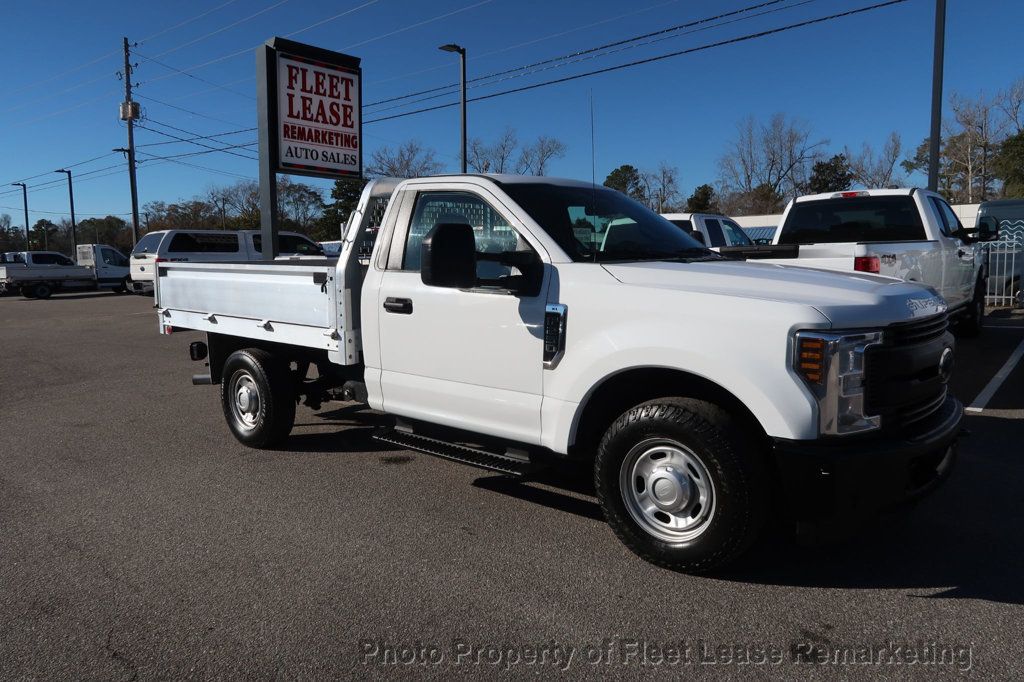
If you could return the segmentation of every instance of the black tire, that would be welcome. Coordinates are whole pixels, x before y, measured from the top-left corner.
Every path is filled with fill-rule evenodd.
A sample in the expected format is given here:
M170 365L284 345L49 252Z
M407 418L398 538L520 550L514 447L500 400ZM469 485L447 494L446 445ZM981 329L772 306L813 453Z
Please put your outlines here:
M30 299L34 298L34 288L30 286L24 286L19 289L21 295L26 299Z
M757 537L768 513L769 480L763 448L749 430L719 407L702 401L685 398L662 398L638 405L620 416L607 431L601 441L595 463L595 488L607 521L618 538L630 549L647 561L670 569L692 573L702 573L722 567L740 556ZM657 451L664 444L671 451L681 448L697 458L704 474L710 474L710 517L696 527L694 537L657 537L659 519L640 521L644 513L627 509L627 497L638 493L623 490L622 480L630 481L640 490L643 477L634 475L644 458L658 461L657 453L649 456L636 453ZM685 477L691 482L685 489L695 491L702 476L688 464ZM689 506L671 518L685 519L692 511L698 520L709 511ZM652 500L663 481L655 478L649 488Z
M53 286L47 283L39 283L31 286L32 294L31 298L46 299L50 298L54 291Z
M957 324L955 328L957 336L964 338L973 338L979 336L983 328L984 322L985 292L984 282L980 279L976 285L972 299L967 308L966 312Z
M114 288L113 292L117 294L125 294L130 293L131 289L130 290L129 278L125 277L121 282L118 287Z
M266 351L258 349L243 349L230 355L224 365L221 384L221 399L225 418L233 434L241 443L254 448L273 448L284 442L293 427L296 407L293 384L287 364ZM240 397L240 391L248 391L248 402ZM255 405L251 400L255 391Z

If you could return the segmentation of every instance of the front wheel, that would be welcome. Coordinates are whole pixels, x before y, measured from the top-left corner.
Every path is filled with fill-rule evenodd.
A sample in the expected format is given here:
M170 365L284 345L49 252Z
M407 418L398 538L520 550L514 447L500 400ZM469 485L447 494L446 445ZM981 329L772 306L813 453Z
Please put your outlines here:
M221 401L226 420L234 436L245 445L256 448L271 448L281 444L287 437L293 427L296 407L293 388L287 365L266 351L257 349L247 349L234 352L226 361L223 369L221 385Z
M736 558L754 541L767 513L768 481L763 455L753 438L743 437L743 430L724 410L703 401L679 398L664 398L640 404L620 416L603 436L595 463L595 484L599 500L612 530L627 547L646 560L671 569L695 573L718 569Z
M984 283L980 280L976 285L972 299L963 318L956 326L956 331L958 336L968 338L978 337L983 329L984 317L985 296L986 292Z

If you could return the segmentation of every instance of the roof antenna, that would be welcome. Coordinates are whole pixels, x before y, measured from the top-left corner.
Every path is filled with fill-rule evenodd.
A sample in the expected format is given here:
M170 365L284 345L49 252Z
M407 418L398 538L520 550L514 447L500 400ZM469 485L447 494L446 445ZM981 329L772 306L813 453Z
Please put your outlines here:
M595 140L594 117L593 92L591 88L589 91L590 107L591 146L592 148L592 185L596 185L596 159Z

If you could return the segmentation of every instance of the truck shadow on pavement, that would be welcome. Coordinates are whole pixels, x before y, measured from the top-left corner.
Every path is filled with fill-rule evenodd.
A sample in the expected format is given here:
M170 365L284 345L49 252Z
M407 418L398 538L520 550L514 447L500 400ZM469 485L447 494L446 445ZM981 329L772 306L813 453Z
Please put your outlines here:
M295 424L295 428L282 449L290 452L347 453L359 453L390 452L402 449L391 444L373 439L374 432L379 428L391 424L390 418L361 404L348 404L336 409L314 413L315 421ZM304 431L302 427L316 427L318 431L312 432ZM323 430L327 426L331 430Z
M1024 480L1024 462L1020 445L1024 440L1024 422L983 416L970 416L967 424L974 434L966 438L950 480L933 495L912 507L876 516L857 528L810 541L795 537L787 524L770 519L766 521L767 529L755 546L734 565L710 577L720 580L755 584L842 589L897 589L909 592L913 598L982 599L1000 603L1024 605L1024 513L1018 481ZM473 482L476 487L582 517L603 521L603 515L593 496L589 467L560 465L523 480L502 476L484 476Z

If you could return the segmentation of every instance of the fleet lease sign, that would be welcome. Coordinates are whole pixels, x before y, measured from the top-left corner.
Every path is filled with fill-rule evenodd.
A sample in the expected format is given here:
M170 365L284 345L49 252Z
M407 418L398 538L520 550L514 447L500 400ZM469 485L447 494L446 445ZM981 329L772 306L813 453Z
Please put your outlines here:
M286 54L279 53L277 60L278 123L279 166L282 171L292 170L342 176L360 174L360 86L358 73L348 69Z

